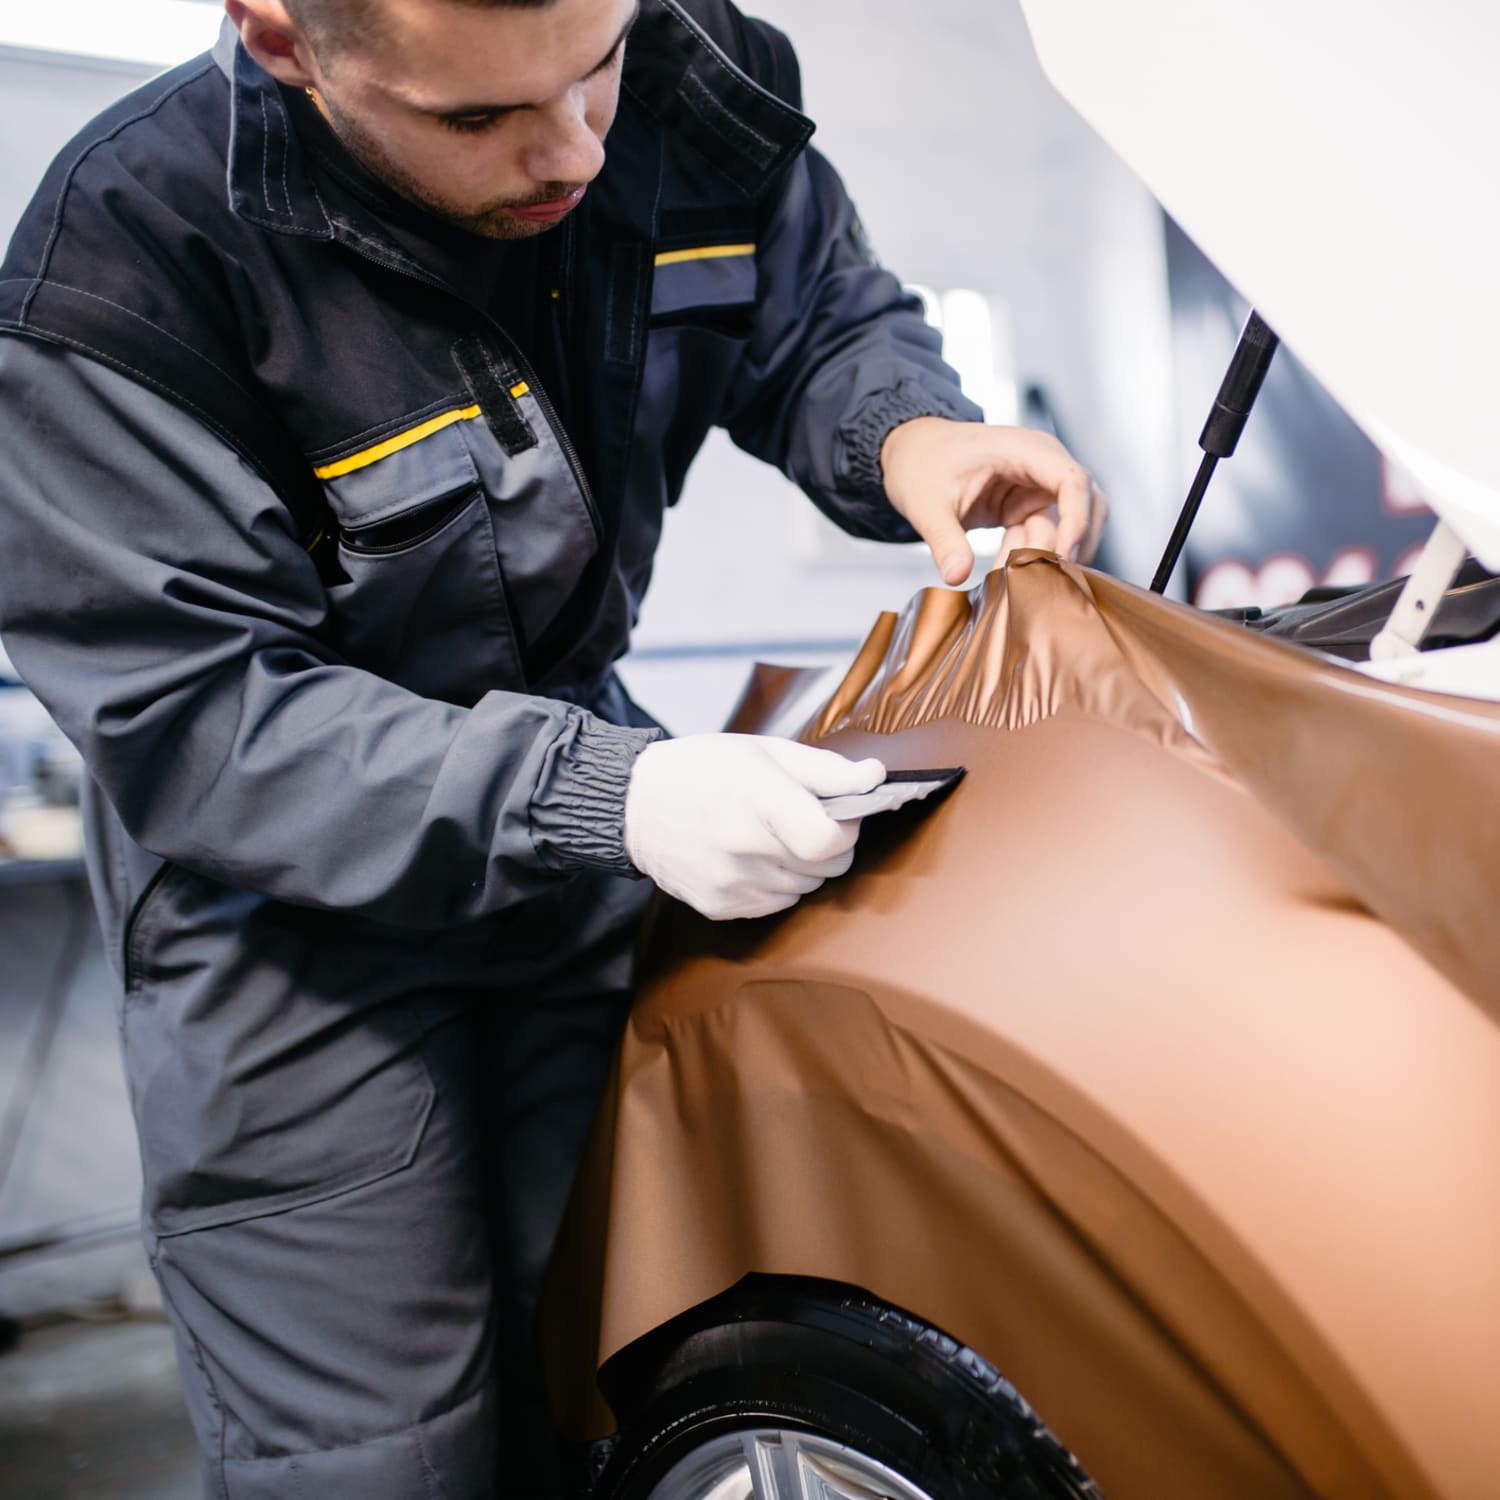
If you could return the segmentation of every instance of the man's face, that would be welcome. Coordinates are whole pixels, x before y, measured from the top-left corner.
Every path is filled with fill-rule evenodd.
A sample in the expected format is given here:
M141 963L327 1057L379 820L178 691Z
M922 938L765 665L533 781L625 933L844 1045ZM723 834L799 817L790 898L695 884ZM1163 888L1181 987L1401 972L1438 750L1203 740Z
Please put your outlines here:
M311 60L318 100L344 144L373 174L404 196L468 232L496 239L519 239L544 232L566 218L605 163L603 143L616 114L626 36L638 10L637 0L559 0L539 8L457 5L448 0L379 0L385 20L375 37Z

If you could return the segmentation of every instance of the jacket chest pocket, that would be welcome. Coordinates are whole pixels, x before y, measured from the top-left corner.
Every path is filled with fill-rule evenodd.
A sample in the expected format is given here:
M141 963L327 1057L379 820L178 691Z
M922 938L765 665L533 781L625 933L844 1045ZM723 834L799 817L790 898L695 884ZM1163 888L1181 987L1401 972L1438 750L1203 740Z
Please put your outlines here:
M656 256L652 289L651 322L652 329L676 328L697 329L735 339L749 337L757 294L756 244L749 241L725 241L665 250Z
M427 697L468 705L491 689L516 689L525 685L520 652L495 542L488 495L462 430L477 423L477 407L444 411L388 439L317 469L339 529L339 557L348 580L328 590L338 648L354 664Z
M659 455L666 478L666 504L675 504L689 468L711 428L722 421L737 372L741 370L754 324L758 293L756 245L749 240L716 240L658 253L653 277L648 360L637 416L636 441L638 449Z

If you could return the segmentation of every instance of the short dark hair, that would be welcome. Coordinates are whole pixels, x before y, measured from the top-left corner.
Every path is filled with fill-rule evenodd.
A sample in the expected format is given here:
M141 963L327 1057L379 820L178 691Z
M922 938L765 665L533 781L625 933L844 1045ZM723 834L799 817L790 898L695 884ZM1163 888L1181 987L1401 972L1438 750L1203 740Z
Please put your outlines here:
M384 30L383 10L386 0L285 0L288 12L307 35L315 50L326 55L347 49L351 44L368 43L379 39ZM476 8L542 8L554 4L557 0L449 0L450 3Z

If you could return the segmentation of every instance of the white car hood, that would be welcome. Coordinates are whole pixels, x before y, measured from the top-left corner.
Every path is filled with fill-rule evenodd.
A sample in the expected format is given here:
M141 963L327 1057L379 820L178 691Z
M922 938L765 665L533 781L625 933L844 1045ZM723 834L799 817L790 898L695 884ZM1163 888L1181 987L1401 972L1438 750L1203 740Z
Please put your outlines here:
M1500 145L1500 93L1492 73L1500 50L1500 8L1490 0L1255 0L1021 0L1041 62L1055 85L1118 153L1386 454L1410 470L1426 497L1488 568L1500 569L1500 194L1494 186L1494 156Z

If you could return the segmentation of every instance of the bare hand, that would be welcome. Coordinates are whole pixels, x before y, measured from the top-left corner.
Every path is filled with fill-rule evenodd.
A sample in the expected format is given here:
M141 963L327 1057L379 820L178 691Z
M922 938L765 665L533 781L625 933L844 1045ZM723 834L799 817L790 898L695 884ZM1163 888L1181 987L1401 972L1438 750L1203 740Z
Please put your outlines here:
M887 494L896 510L908 520L927 544L945 584L960 585L969 577L975 561L965 531L982 527L1006 527L1005 556L1020 547L1039 546L1076 561L1088 562L1096 552L1108 513L1108 502L1091 477L1055 438L1037 431L923 417L899 425L886 437L881 456Z

